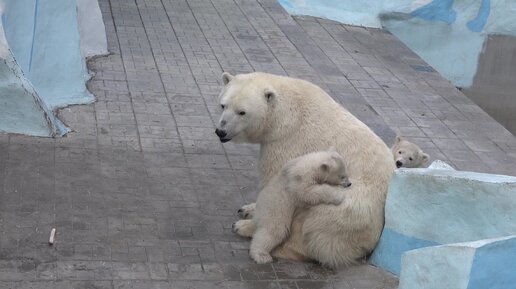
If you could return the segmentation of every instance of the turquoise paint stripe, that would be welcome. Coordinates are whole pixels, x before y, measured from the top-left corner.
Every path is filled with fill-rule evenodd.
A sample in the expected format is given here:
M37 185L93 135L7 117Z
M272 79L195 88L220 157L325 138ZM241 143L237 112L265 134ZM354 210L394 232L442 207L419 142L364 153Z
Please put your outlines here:
M33 23L32 38L31 49L29 57L29 68L27 73L29 74L31 72L32 68L32 64L34 49L35 37L37 21L37 16L39 4L39 0L36 0L35 3L34 14L33 19Z
M444 22L448 24L452 24L456 20L457 16L457 12L452 8L454 0L435 0L411 12L410 16L416 17L427 20L434 21L440 21Z
M467 289L483 289L487 288L492 289L499 289L516 288L516 269L515 265L516 255L516 237L508 240L498 241L488 244L477 249L476 253L473 260L469 283Z
M279 4L283 6L286 10L294 9L295 8L293 4L288 0L278 0Z
M482 31L487 22L488 18L490 14L491 1L489 0L482 0L477 16L472 20L467 23L467 26L470 31L474 32L478 32Z
M375 265L383 268L399 276L401 269L401 257L404 252L420 248L441 245L441 244L432 241L424 240L404 235L387 228L385 228L382 233L380 240L370 259L370 262Z

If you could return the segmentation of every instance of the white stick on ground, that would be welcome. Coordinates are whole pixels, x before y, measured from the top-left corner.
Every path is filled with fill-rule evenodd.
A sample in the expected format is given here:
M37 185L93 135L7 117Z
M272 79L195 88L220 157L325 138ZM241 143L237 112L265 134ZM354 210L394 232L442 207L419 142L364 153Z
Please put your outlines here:
M53 227L50 234L49 243L51 245L55 244L54 243L56 229L54 228Z

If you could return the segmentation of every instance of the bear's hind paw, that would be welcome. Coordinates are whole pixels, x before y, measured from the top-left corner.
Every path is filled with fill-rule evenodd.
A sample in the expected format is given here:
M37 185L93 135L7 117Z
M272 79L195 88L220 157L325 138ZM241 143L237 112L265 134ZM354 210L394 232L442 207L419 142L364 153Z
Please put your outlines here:
M272 256L269 253L265 252L257 252L259 253L254 252L256 253L251 253L251 258L258 264L262 264L271 263L273 260Z

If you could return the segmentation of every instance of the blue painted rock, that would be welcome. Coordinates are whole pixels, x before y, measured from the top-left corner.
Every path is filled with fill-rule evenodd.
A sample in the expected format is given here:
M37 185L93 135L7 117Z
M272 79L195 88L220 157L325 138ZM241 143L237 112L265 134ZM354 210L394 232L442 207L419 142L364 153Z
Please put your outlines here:
M516 235L516 177L458 171L443 167L438 168L408 169L396 170L389 187L385 211L385 226L378 244L370 260L373 264L399 275L401 268L401 257L404 252L415 249L446 244L472 241Z
M408 251L403 255L399 289L441 289L445 288L462 289L504 289L516 287L516 236L484 240L466 243L459 243L419 249Z

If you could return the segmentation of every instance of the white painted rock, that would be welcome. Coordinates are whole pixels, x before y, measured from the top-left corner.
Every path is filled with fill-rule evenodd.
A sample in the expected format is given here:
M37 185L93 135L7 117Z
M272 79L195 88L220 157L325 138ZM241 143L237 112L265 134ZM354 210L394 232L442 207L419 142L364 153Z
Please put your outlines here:
M445 162L441 160L435 160L428 168L428 169L432 169L439 170L437 169L444 170L455 170L452 166Z
M391 181L387 198L385 212L385 226L378 244L371 258L372 263L398 275L401 270L401 257L404 252L424 247L502 237L516 235L516 177L449 170L423 169L401 169L396 171Z

